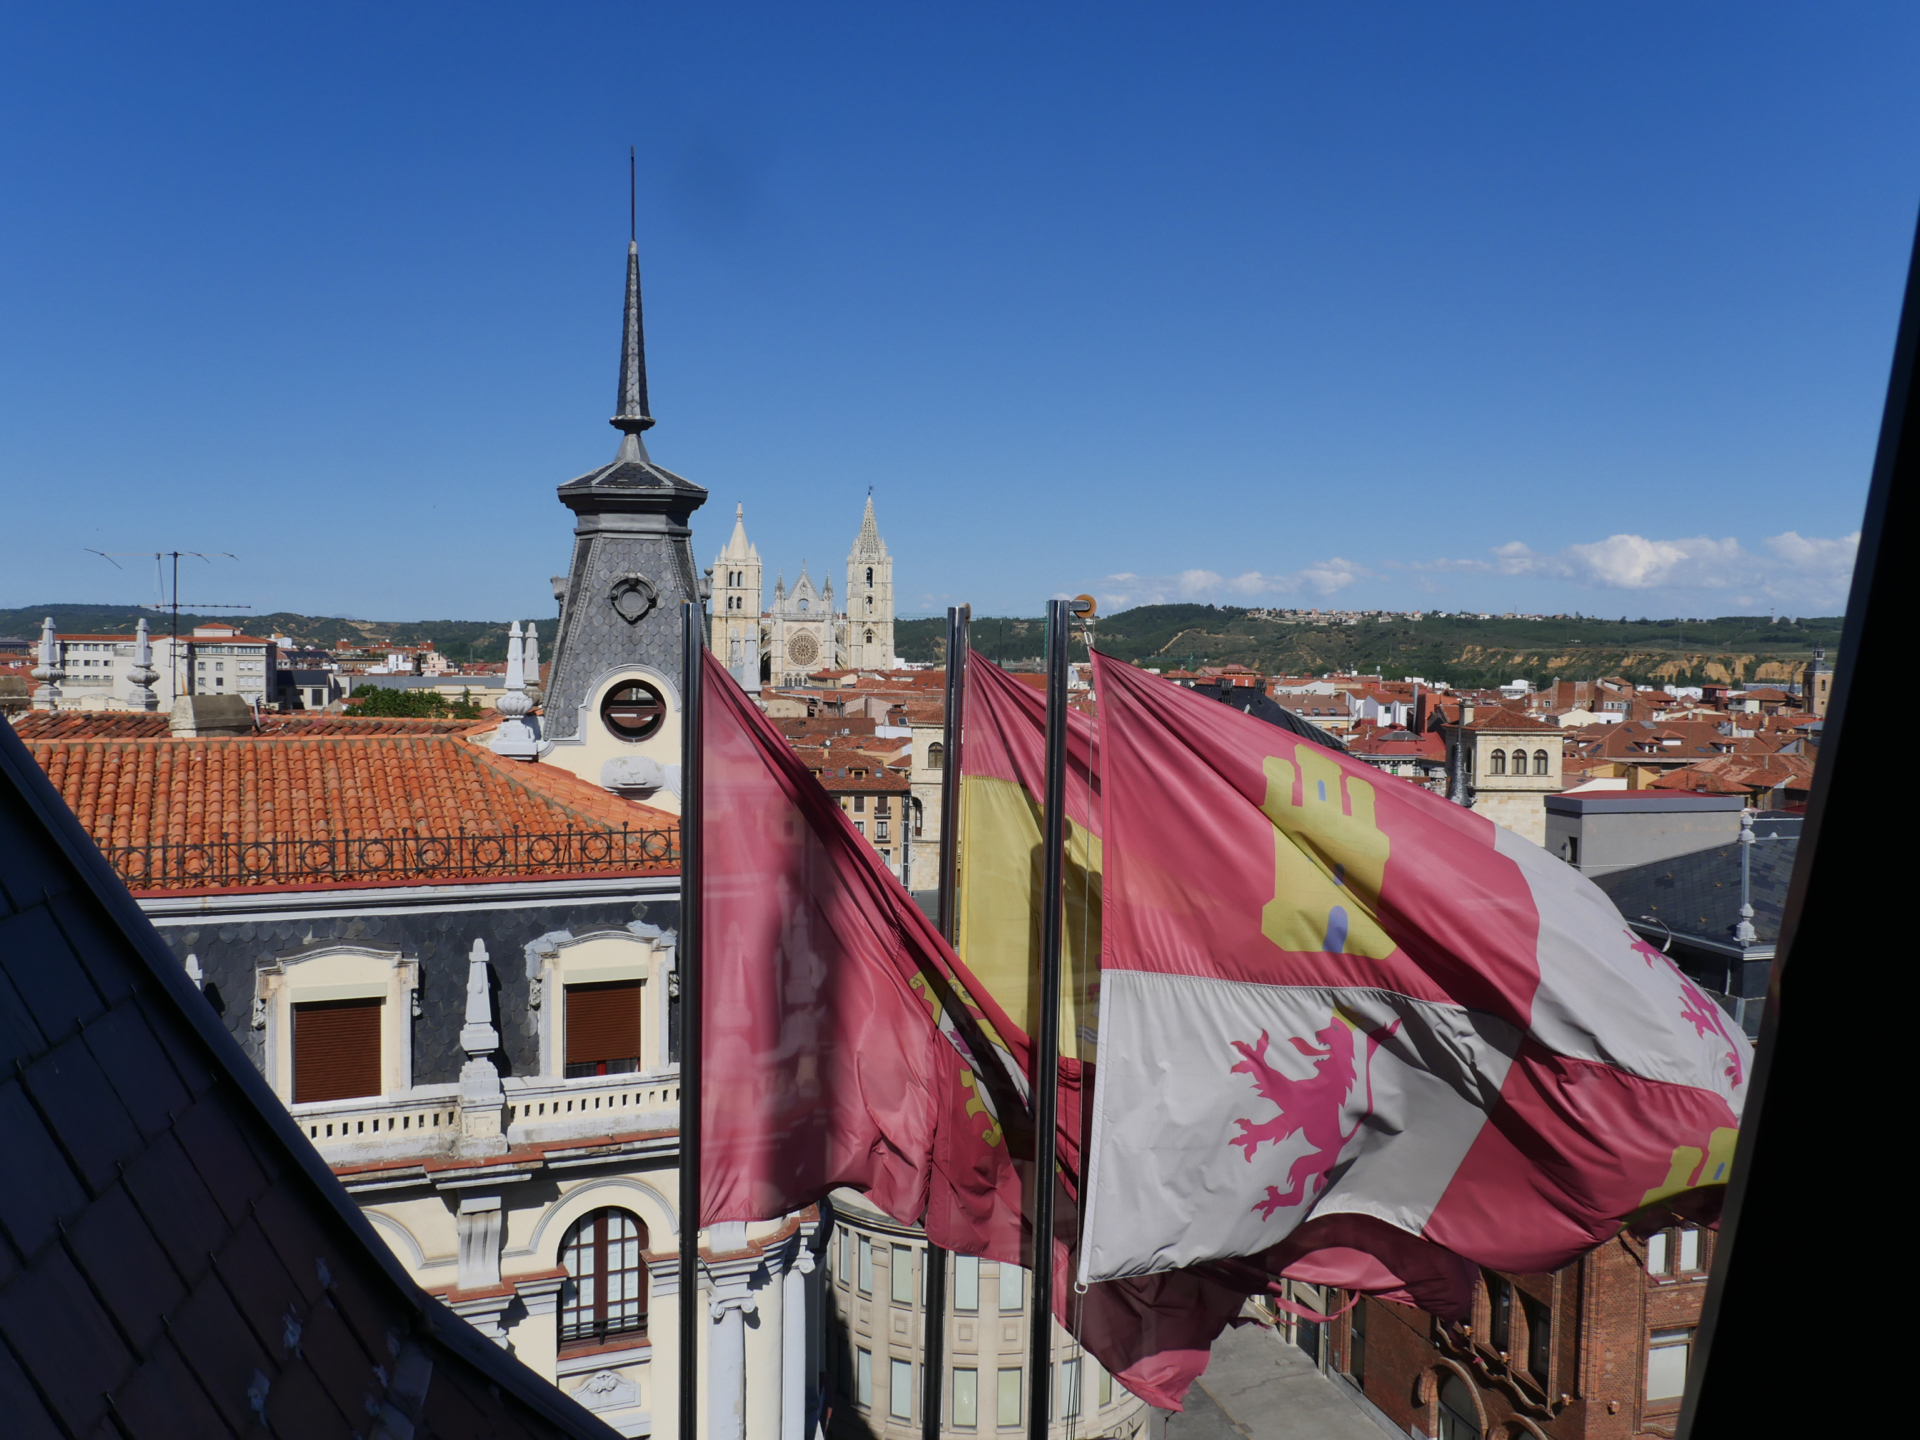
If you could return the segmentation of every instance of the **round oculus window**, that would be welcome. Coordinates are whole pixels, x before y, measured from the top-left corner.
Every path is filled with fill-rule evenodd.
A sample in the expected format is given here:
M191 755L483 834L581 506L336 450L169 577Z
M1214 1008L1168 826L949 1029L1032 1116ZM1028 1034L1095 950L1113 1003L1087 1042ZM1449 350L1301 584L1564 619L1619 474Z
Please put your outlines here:
M810 633L803 631L794 636L788 644L788 655L796 665L809 666L819 658L820 650L817 641Z
M660 692L650 684L642 681L630 681L613 687L602 702L600 712L604 724L617 736L628 741L641 741L649 738L659 731L666 717L667 705Z

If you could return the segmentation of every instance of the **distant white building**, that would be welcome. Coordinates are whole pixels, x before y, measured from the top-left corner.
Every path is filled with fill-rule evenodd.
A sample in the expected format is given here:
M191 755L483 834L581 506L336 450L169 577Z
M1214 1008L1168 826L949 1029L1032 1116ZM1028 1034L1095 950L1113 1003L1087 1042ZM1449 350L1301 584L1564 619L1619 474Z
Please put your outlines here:
M217 623L195 627L189 636L150 635L152 679L143 684L137 677L140 635L76 633L54 635L62 677L56 708L95 711L150 710L170 711L174 700L182 696L238 694L257 707L274 702L277 682L277 646L273 640L247 635L236 627Z

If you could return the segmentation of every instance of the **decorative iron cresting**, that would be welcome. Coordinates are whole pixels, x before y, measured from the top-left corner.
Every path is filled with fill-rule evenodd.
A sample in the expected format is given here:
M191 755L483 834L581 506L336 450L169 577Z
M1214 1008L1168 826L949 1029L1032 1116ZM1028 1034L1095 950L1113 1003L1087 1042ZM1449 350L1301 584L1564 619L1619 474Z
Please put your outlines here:
M573 829L553 832L429 833L276 840L223 839L208 842L107 846L102 851L130 890L141 891L415 880L422 883L522 875L541 876L677 869L680 857L678 831L673 829L633 829L623 825L619 830Z

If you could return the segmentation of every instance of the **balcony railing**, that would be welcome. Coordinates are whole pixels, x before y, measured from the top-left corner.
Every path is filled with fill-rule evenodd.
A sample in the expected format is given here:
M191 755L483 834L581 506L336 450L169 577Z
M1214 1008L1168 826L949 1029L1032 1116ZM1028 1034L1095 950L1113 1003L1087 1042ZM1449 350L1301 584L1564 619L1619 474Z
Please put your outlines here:
M622 1074L558 1080L547 1078L508 1079L504 1084L507 1108L503 1117L509 1137L515 1144L677 1127L680 1084L677 1069L663 1074Z
M411 834L282 840L240 840L225 836L217 841L103 847L106 858L132 891L406 881L425 883L471 879L639 872L676 869L680 859L677 829L636 830L623 826L618 830L573 830L539 833L516 830L505 833Z
M519 1145L675 1128L678 1120L679 1078L677 1070L647 1074L623 1074L570 1079L546 1077L509 1077L504 1080L503 1126L510 1144ZM461 1134L459 1086L454 1084L417 1086L405 1094L296 1105L291 1112L300 1128L332 1164L347 1164L409 1156L430 1156L453 1150Z
M373 1159L397 1155L428 1154L450 1149L460 1135L459 1090L457 1083L417 1087L398 1097L379 1096L327 1102L311 1102L291 1107L296 1122L317 1148L337 1161L341 1151L350 1149L355 1159Z

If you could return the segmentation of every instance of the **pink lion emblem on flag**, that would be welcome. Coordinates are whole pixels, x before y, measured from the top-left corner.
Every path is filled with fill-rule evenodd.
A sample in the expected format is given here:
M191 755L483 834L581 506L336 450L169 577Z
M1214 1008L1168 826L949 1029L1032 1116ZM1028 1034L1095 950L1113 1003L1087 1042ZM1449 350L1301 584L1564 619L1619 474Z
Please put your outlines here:
M1250 1074L1260 1095L1278 1108L1280 1114L1259 1124L1245 1118L1235 1120L1242 1133L1228 1142L1241 1148L1250 1163L1260 1143L1277 1144L1298 1133L1313 1149L1296 1159L1288 1172L1288 1190L1269 1184L1265 1198L1254 1205L1264 1218L1318 1196L1341 1152L1372 1111L1371 1060L1382 1041L1400 1027L1397 1020L1382 1031L1368 1031L1363 1066L1366 1090L1365 1106L1349 1130L1341 1130L1341 1114L1356 1079L1353 1024L1337 1011L1327 1027L1315 1033L1318 1049L1298 1037L1288 1037L1288 1043L1314 1063L1314 1073L1299 1080L1281 1073L1265 1058L1270 1035L1264 1029L1256 1043L1231 1042L1244 1059L1229 1072Z

